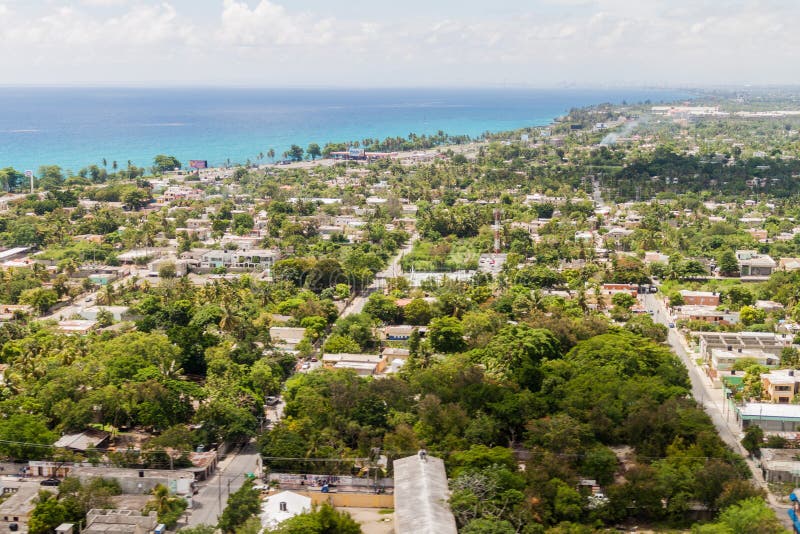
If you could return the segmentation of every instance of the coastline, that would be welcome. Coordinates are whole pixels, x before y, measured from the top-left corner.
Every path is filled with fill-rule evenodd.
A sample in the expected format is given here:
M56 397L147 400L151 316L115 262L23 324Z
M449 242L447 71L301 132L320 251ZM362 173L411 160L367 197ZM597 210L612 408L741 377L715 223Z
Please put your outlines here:
M494 133L547 125L571 109L608 102L665 101L686 97L686 92L633 90L557 91L486 90L478 92L418 91L333 91L269 91L211 90L187 92L148 90L77 90L59 91L34 91L32 95L0 91L0 167L37 170L41 165L56 165L72 173L106 159L110 173L113 160L123 169L129 159L135 167L149 167L156 154L172 154L185 164L190 159L206 160L214 167L236 164L264 164L267 159L257 157L273 148L277 158L294 143L305 149L309 143L342 142L367 139L408 138L409 132L431 136L440 131L477 138L487 132Z

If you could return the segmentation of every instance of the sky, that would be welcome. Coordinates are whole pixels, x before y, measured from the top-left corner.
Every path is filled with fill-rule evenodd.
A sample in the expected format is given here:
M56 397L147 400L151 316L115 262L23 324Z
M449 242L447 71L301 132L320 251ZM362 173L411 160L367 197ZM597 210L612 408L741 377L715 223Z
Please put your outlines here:
M532 87L679 86L800 84L800 1L791 0L370 0L0 0L0 85L198 85L284 87Z

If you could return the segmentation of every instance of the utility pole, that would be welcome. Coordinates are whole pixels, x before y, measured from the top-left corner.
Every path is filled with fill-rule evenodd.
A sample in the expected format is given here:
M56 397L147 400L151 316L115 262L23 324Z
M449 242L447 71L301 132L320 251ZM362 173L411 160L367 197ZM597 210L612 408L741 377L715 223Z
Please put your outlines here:
M222 503L221 486L222 472L218 471L217 475L218 483L218 510L217 521L218 519L218 522L222 512Z

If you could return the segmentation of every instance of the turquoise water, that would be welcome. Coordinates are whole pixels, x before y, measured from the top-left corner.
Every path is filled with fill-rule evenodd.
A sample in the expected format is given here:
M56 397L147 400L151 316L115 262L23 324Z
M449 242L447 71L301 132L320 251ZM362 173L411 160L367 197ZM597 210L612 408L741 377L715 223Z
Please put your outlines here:
M105 88L0 88L0 167L12 166L18 169L37 169L39 165L56 164L75 171L90 164L100 164L103 157L124 167L129 159L137 166L150 166L156 154L174 155L185 164L190 159L204 159L213 164L251 160L273 148L279 155L293 143L306 147L311 142L343 141L434 133L441 130L453 135L478 136L483 133L546 124L573 107L608 102L669 101L689 96L685 93L639 89L599 90L428 90L295 90L261 89L146 89Z

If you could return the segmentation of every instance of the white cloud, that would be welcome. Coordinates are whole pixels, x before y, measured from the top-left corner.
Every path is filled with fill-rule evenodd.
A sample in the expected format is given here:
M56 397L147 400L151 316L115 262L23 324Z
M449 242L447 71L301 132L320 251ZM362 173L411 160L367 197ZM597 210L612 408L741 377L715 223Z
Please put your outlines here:
M724 7L711 0L636 1L622 0L523 0L519 13L489 17L454 8L448 18L438 18L419 10L404 18L392 18L378 9L350 17L324 16L297 8L286 0L224 0L199 14L186 0L46 0L36 9L6 0L0 7L0 67L17 81L56 82L69 75L71 81L162 80L172 75L187 81L225 81L269 84L277 82L269 77L270 67L280 66L282 84L397 85L512 82L542 84L563 80L587 83L625 81L691 83L738 82L800 82L791 67L800 53L800 35L792 30L791 21L800 19L800 3L771 0L739 0Z
M221 26L216 36L223 42L236 46L298 46L327 44L336 37L333 20L328 19L317 20L309 13L290 13L283 6L266 0L261 0L252 10L245 2L234 0L225 0L221 16Z

